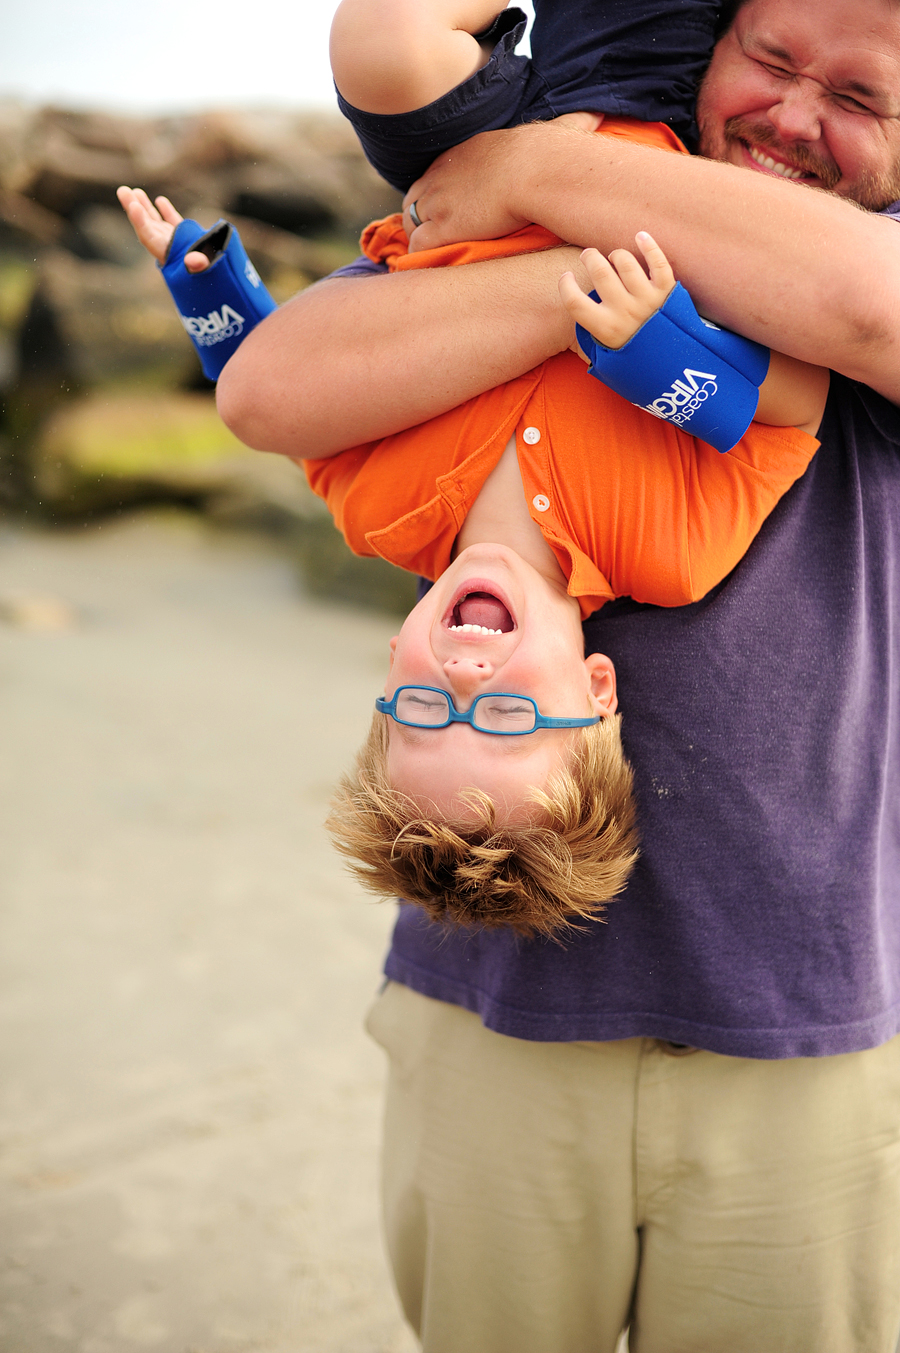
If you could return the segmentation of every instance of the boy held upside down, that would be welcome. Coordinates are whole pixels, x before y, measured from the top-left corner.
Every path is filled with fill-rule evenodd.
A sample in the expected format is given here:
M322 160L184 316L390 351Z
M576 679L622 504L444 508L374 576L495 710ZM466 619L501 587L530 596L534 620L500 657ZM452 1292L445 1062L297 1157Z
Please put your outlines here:
M419 903L436 919L549 934L598 911L624 885L637 854L630 772L621 747L615 676L609 658L584 654L581 620L617 595L669 607L699 599L736 565L778 499L808 466L827 389L828 374L774 354L760 390L756 420L727 454L638 408L587 374L582 359L567 351L518 379L408 431L304 465L354 552L384 557L435 582L392 640L390 672L355 771L342 782L329 823L336 843L368 888ZM600 302L588 299L570 276L560 283L565 305L597 343L614 354L640 333L673 295L674 279L662 251L646 234L637 240L650 274L625 250L608 261L591 249L583 257ZM179 219L170 204L123 193L140 238L160 258ZM368 237L393 240L394 226L375 223Z

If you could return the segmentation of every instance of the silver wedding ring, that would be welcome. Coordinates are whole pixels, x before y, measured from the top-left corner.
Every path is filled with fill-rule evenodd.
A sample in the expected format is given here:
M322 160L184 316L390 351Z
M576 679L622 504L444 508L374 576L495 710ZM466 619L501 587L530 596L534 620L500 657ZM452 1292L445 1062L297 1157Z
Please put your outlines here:
M419 216L417 210L417 203L415 202L410 204L409 211L412 222L416 228L422 226L423 222Z

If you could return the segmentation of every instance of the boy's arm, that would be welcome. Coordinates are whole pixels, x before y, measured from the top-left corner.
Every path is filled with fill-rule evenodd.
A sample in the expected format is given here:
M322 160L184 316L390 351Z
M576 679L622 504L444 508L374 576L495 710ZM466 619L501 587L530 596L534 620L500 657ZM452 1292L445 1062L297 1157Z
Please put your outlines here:
M476 35L485 33L504 6L496 0L343 0L333 19L330 48L332 69L336 85L345 101L368 113L394 115L423 108L469 78L488 61L494 44L490 39L481 42Z
M759 403L754 421L773 426L794 426L817 437L830 387L830 372L828 368L809 364L772 350L767 375L760 389Z

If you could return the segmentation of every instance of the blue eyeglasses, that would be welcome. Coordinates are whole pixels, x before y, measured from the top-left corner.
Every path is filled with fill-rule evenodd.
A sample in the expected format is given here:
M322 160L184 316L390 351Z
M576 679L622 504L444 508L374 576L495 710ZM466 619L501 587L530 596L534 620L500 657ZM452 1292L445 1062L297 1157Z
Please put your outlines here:
M422 728L442 728L454 723L468 723L478 731L503 736L520 736L542 729L560 729L586 727L600 723L602 715L585 718L548 717L541 715L535 701L528 697L510 693L487 693L476 698L467 711L459 712L448 693L437 688L418 686L401 686L390 700L380 697L375 700L376 710L391 717L399 724Z

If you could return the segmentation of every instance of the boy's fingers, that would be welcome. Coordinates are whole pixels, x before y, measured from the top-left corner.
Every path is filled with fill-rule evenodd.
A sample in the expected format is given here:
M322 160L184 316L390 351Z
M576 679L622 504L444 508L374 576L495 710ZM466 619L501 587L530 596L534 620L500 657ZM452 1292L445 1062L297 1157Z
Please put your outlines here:
M648 232L642 231L636 235L636 241L647 264L649 270L651 283L657 288L667 292L672 290L675 284L674 274L668 260L663 251L653 238Z
M121 194L119 199L125 209L129 221L139 241L150 254L159 262L163 262L173 231L173 227L164 222L154 210L152 216L147 207L140 199L136 191L129 194Z
M585 296L578 285L572 272L566 271L559 279L558 285L561 298L566 307L571 308L572 303L577 304L579 299Z
M141 188L133 190L133 199L142 209L146 214L149 220L153 221L157 221L161 219L158 212L146 192Z
M632 298L644 301L653 299L655 293L653 285L636 257L629 250L617 249L610 254L610 260L624 288Z
M160 224L148 218L146 210L141 203L136 200L132 200L126 210L128 218L140 242L152 253L156 253L156 239Z
M139 228L139 224L145 221L147 217L147 206L140 200L139 191L126 186L117 189L117 199L137 232Z
M559 286L560 296L570 316L604 346L617 349L631 337L637 326L619 309L609 305L595 302L583 293L571 272L560 277ZM585 356L576 343L572 345L573 349Z
M571 272L566 272L560 278L558 283L560 296L568 312L576 322L593 332L597 327L601 312L601 307L583 292Z
M203 254L197 251L191 251L184 256L184 263L187 271L191 273L198 273L203 271L209 266L210 260Z
M606 277L612 275L613 271L608 260L601 252L594 248L587 248L582 251L581 260L593 282L598 278L602 281Z
M584 250L581 256L594 290L605 304L619 306L625 304L628 298L628 290L623 284L615 268L610 261L595 249Z
M182 222L183 218L177 211L167 197L163 196L158 196L155 201L160 215L162 219L173 226L177 226Z

